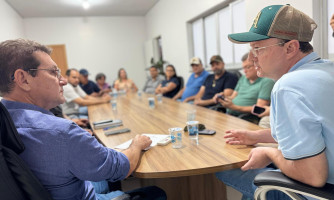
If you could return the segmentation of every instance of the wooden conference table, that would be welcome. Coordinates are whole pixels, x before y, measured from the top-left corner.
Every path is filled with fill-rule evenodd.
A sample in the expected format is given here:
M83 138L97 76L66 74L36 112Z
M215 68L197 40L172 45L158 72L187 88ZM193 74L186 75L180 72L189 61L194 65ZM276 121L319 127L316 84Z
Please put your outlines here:
M241 145L226 145L223 136L227 130L234 129L241 129L256 130L260 128L256 125L248 122L222 113L205 108L175 101L164 97L162 103L158 103L155 97L155 109L149 108L147 97L154 97L154 95L142 94L141 98L136 94L130 93L117 96L117 111L113 111L110 103L96 105L87 107L91 123L95 121L111 119L121 119L124 125L113 129L130 128L131 132L107 136L104 133L103 129L94 130L98 140L106 146L112 148L132 138L137 134L145 133L164 134L168 134L168 128L175 127L185 127L187 116L186 110L196 109L196 120L205 125L207 129L212 129L218 132L214 135L199 135L199 145L192 145L186 131L183 135L183 147L179 149L173 149L171 144L164 146L157 146L152 148L144 153L138 166L133 175L141 179L142 186L156 184L165 190L169 199L226 199L226 194L224 185L213 176L215 172L231 169L239 168L247 161L248 155L252 147Z

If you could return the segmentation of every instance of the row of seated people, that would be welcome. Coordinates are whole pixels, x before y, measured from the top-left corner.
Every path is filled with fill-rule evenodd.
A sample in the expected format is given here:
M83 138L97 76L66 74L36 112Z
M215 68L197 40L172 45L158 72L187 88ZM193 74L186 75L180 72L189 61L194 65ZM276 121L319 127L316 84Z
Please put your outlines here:
M221 56L217 55L211 57L210 62L212 68L213 74L210 75L203 67L201 60L196 57L192 58L190 62L193 72L189 78L185 87L179 87L180 83L176 75L175 68L171 65L166 66L166 81L164 81L160 84L149 84L159 80L157 69L153 66L150 68L151 78L148 79L144 87L144 92L157 93L155 94L163 93L165 96L179 101L186 102L216 110L225 112L232 115L236 116L254 123L258 123L261 117L268 115L268 107L270 103L270 94L274 84L273 80L266 78L258 78L254 63L248 60L248 54L245 54L242 58L242 65L245 75L241 76L237 71L228 71L224 69L224 62ZM251 113L254 105L267 108L266 112L257 116ZM263 126L268 126L268 123L264 124L266 120L264 120ZM158 87L154 90L154 86ZM225 98L217 98L221 96Z
M249 54L245 54L242 58L242 65L245 75L240 77L240 73L231 72L224 69L225 64L221 56L217 55L211 57L210 64L214 73L210 75L203 67L201 60L196 57L192 58L190 62L193 72L189 78L185 87L183 87L183 78L178 76L173 65L167 65L165 71L165 77L159 74L158 69L154 66L150 66L150 76L147 80L144 86L143 91L147 93L156 94L163 94L163 96L179 101L186 102L216 110L225 112L257 124L262 116L270 114L266 112L258 116L251 113L254 105L264 107L268 107L270 102L270 95L274 82L272 79L258 77L253 62L247 60ZM90 96L100 96L104 92L110 92L111 87L106 83L104 74L98 74L96 77L97 85L92 81L88 80L88 70L81 69L79 74L80 84L81 88ZM132 91L136 92L138 89L134 82L128 78L125 69L121 68L118 73L118 79L114 82L113 87L118 90ZM220 96L224 96L224 98L217 98ZM69 101L74 100L70 97Z

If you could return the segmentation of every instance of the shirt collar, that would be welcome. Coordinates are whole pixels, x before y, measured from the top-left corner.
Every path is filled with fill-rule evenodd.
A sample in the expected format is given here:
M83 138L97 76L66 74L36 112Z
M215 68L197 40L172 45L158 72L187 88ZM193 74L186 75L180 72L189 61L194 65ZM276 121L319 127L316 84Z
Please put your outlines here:
M313 52L304 57L295 64L289 71L290 72L297 70L299 67L307 63L311 62L315 60L320 59L320 58L317 53Z
M8 109L19 109L32 110L41 112L45 114L54 115L51 112L40 107L32 104L24 103L15 101L11 101L3 99L2 98L1 103Z

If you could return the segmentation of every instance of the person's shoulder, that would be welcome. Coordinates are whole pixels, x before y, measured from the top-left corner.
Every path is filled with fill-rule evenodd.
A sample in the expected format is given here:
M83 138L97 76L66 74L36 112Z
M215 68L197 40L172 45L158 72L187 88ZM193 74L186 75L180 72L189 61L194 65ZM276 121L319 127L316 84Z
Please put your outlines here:
M207 76L211 74L205 70L203 70L202 74L203 76Z
M90 80L88 80L88 83L92 85L97 85L94 81Z
M74 92L74 87L69 83L63 86L64 93L65 92Z

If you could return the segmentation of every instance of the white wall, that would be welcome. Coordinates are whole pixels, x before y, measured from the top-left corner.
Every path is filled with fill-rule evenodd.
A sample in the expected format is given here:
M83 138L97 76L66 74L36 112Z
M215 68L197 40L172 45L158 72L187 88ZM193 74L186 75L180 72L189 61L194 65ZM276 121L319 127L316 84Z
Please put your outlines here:
M16 11L11 8L4 0L0 0L0 42L5 40L12 39L23 38L24 36L23 21L21 17L16 13Z
M144 17L89 17L85 18L77 17L70 18L30 18L24 19L24 25L27 38L32 39L44 44L65 44L66 46L68 64L69 68L78 68L76 69L86 68L90 73L90 79L95 81L95 75L100 72L104 72L107 77L107 82L111 83L117 76L118 69L122 67L126 69L129 78L133 79L140 89L146 80L144 56L144 45L146 33Z
M187 80L190 74L189 71L189 60L191 55L189 53L190 44L188 42L187 22L195 18L203 13L220 6L226 1L224 0L160 0L149 12L146 16L147 34L147 40L150 40L160 35L162 39L162 44L164 59L175 65L178 74L183 76ZM246 0L247 13L246 14L248 27L250 28L254 18L261 9L268 5L275 4L284 4L289 3L298 9L303 11L312 17L312 0L279 0L281 1L273 0Z

